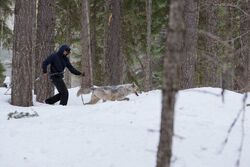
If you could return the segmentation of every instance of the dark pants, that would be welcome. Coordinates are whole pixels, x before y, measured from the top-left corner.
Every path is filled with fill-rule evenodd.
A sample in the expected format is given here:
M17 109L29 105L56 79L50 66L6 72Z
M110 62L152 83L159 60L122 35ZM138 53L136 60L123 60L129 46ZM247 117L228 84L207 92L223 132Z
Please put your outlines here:
M68 90L64 82L62 77L51 77L52 82L55 86L59 93L45 100L45 103L49 104L53 104L59 101L60 99L60 105L67 105L68 99Z

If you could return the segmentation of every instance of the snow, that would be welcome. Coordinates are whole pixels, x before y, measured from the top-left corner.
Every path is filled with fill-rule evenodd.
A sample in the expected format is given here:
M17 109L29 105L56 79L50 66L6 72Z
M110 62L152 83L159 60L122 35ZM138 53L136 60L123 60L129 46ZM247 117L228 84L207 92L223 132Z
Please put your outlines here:
M151 167L156 166L156 158L159 136L161 109L161 91L157 90L140 94L140 96L130 95L130 101L121 101L100 103L93 105L83 105L80 97L76 97L77 88L70 89L69 104L66 106L42 104L34 101L34 106L30 107L20 107L9 105L10 95L4 95L6 88L0 88L0 167L103 167ZM250 167L250 159L246 156L250 154L250 131L249 114L250 108L246 107L245 112L241 112L239 119L236 123L228 137L228 142L223 146L223 142L226 138L228 134L228 130L239 112L242 108L243 104L242 100L245 95L227 91L225 93L225 102L223 103L220 95L221 89L217 88L198 88L194 89L183 90L178 93L175 114L175 132L173 146L173 154L172 167L234 167L237 161L239 154L239 150L242 138L242 115L245 114L243 125L244 125L244 143L240 161L240 167ZM34 113L35 110L39 115L39 117L35 117L7 120L9 113L13 111ZM90 94L83 96L86 103L90 99Z

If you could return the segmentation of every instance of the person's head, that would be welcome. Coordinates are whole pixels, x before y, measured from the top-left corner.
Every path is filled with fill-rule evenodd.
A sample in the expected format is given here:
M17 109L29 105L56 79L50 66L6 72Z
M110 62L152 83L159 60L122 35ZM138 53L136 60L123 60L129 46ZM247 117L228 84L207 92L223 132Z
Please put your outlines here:
M71 50L69 46L67 45L62 45L59 49L58 54L60 55L64 55L65 56L69 55Z
M66 48L63 53L64 56L68 56L71 52L70 51L71 49L70 48Z

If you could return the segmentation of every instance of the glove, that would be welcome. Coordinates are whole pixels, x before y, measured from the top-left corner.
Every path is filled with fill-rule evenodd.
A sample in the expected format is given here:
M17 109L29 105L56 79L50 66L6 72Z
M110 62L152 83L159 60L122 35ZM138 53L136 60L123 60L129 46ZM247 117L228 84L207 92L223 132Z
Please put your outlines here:
M83 72L82 71L81 76L85 76L85 73Z

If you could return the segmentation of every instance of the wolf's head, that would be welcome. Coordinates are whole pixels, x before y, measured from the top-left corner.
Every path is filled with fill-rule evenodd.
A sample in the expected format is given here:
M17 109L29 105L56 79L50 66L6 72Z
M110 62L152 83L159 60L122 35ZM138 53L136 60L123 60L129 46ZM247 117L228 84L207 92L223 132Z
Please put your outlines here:
M130 87L131 92L134 93L135 93L136 96L139 96L138 91L140 93L139 87L133 82Z

